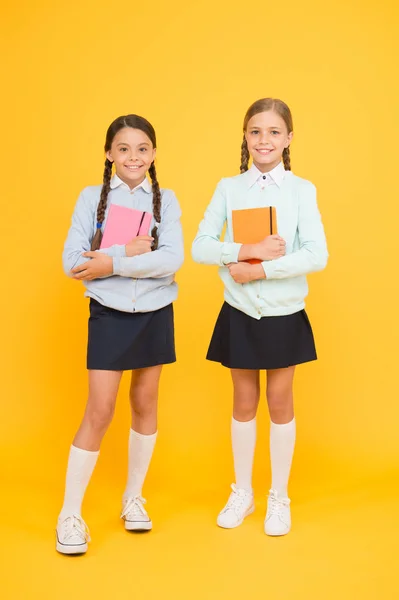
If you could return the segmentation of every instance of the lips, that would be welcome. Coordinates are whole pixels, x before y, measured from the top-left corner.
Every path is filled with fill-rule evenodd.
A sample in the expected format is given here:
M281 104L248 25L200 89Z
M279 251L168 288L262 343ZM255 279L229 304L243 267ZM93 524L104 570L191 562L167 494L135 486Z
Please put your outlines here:
M129 171L134 172L135 172L142 168L143 165L124 165Z
M274 149L256 149L257 152L263 156L267 156L268 155L274 151Z

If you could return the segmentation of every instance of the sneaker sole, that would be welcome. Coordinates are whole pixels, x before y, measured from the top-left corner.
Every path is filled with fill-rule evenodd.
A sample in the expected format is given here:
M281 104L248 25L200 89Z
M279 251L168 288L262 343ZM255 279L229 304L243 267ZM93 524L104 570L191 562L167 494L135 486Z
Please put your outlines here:
M222 524L219 521L219 517L217 520L217 525L222 528L225 529L232 529L237 527L241 525L246 517L253 513L255 509L255 505L252 505L246 512L242 519L236 524L232 525L228 525Z
M128 531L150 531L152 528L152 522L150 521L146 522L134 521L126 521L125 519L125 529Z
M291 528L283 532L268 532L265 526L264 528L264 532L267 536L274 537L281 537L287 535L291 530Z
M88 545L87 543L78 545L67 545L63 544L58 541L57 541L56 545L56 549L59 553L67 555L84 554L86 553L88 549Z

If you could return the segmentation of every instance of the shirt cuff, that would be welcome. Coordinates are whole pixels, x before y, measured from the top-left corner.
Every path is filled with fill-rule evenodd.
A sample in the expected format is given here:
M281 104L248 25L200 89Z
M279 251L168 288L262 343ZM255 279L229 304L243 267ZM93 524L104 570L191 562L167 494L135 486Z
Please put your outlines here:
M273 265L273 261L264 261L261 263L265 273L266 279L273 279L274 274L275 272L275 265Z
M126 255L126 246L124 245L114 245L108 248L100 249L99 252L103 253L111 257L125 257Z
M232 263L238 263L238 255L242 244L238 243L231 243L224 243L223 245L221 257L221 263L225 265Z
M124 245L116 245L112 248L114 249L114 253L113 256L116 257L126 257L126 246Z
M123 257L119 256L114 256L113 259L113 274L123 276Z

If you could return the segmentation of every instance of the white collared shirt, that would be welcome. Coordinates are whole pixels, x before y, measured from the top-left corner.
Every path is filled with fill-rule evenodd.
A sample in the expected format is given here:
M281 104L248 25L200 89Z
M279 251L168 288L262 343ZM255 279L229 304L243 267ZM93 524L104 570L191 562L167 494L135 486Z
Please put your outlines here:
M266 173L262 173L253 163L248 172L248 176L249 188L256 183L263 189L268 186L272 185L276 185L280 188L286 174L284 166L282 162L281 162L270 171Z
M111 190L118 188L116 187L121 187L126 190L133 194L137 190L141 188L147 193L152 193L152 186L146 177L141 183L132 189L124 182L120 178L117 174L114 174L111 179L110 186Z

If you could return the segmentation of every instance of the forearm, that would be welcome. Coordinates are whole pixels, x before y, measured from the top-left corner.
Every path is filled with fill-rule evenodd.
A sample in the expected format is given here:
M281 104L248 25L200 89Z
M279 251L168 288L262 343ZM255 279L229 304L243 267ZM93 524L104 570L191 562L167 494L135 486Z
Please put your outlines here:
M259 248L257 244L242 244L239 251L238 256L238 262L245 261L252 259L260 259L259 252Z
M87 257L83 256L84 253L90 250L90 248L86 248L74 249L66 247L63 254L63 267L65 272L67 276L72 277L71 271L75 268L80 266L88 261ZM101 253L111 257L122 257L126 256L125 249L125 245L114 245L108 248L99 250L97 251Z
M113 274L124 277L145 278L160 278L172 275L178 271L182 264L184 258L182 247L180 252L163 249L131 257L113 257Z
M280 258L273 261L264 261L261 265L267 279L282 279L304 275L324 269L327 263L328 257L327 247L316 247L308 245L297 251Z

